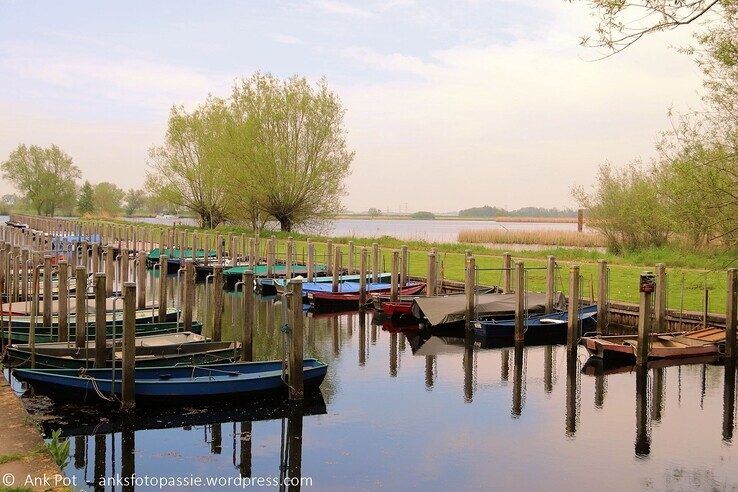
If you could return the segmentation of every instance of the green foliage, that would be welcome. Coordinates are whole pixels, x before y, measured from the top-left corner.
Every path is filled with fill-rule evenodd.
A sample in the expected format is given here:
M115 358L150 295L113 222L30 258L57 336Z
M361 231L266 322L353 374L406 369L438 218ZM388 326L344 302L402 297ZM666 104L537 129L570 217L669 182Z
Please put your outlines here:
M70 451L70 443L69 439L60 439L61 433L61 429L52 432L52 438L46 445L55 463L61 468L66 467L69 461Z
M146 192L143 190L130 189L125 193L124 200L124 208L126 216L130 216L134 215L137 211L143 208L146 204L147 196Z
M434 214L430 212L426 211L419 211L412 214L411 213L411 218L415 219L428 220L432 220L436 218Z
M24 196L39 215L53 216L59 208L72 207L75 202L76 187L75 182L80 176L80 171L73 163L72 158L55 145L48 148L36 146L19 145L0 166L3 172L3 178L11 182Z
M459 217L478 218L513 217L576 217L577 211L570 209L545 208L537 207L525 207L515 210L509 210L492 206L484 206L465 209L459 211Z
M77 203L77 209L80 215L83 215L93 213L95 209L93 199L93 195L94 191L92 185L86 180L80 189L79 197Z
M101 182L94 185L93 190L93 200L95 211L104 215L113 216L119 215L121 211L122 207L121 203L126 193L115 184L108 182Z
M373 207L372 207L368 210L367 214L372 217L375 217L381 215L381 213L382 213L380 209Z

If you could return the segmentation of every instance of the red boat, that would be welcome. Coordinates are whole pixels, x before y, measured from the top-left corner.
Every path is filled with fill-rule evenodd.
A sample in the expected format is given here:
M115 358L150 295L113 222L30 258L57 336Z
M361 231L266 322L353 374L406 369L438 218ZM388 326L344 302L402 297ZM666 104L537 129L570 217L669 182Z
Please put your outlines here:
M382 309L386 316L391 317L403 317L412 316L412 300L400 300L398 301L386 301L382 303Z
M359 306L360 295L357 293L342 293L320 292L310 292L307 296L311 304L314 311L332 311L344 309L352 307L357 309ZM420 293L425 287L425 283L410 283L398 291L399 296L410 296ZM367 296L367 305L373 302L371 296Z

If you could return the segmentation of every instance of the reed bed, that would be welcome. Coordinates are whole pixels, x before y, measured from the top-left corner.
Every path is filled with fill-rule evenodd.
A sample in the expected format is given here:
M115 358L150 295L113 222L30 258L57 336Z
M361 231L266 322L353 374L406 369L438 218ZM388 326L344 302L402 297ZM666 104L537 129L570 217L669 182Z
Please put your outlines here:
M578 221L577 217L527 217L505 216L500 216L495 218L495 221L500 222L509 222L532 223L577 223Z
M460 230L458 237L458 242L467 243L496 244L522 244L539 245L589 247L606 247L606 241L604 237L598 233L569 231L543 230L539 231L521 230L481 229Z

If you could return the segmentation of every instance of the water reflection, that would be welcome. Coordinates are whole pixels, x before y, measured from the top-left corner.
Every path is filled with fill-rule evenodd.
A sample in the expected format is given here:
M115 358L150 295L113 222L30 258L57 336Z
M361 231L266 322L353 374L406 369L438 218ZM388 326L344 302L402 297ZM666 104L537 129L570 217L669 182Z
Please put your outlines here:
M636 387L636 428L635 451L636 456L641 457L647 457L650 453L651 443L650 436L651 430L650 425L651 423L648 408L648 370L646 366L638 366L635 371Z
M567 350L566 375L566 406L565 429L567 437L573 437L576 432L579 415L580 389L580 385L578 361L576 353L569 353Z
M723 419L722 434L723 440L727 443L731 443L733 438L733 433L735 425L735 402L736 390L735 386L736 378L736 361L727 361L724 369L723 412Z

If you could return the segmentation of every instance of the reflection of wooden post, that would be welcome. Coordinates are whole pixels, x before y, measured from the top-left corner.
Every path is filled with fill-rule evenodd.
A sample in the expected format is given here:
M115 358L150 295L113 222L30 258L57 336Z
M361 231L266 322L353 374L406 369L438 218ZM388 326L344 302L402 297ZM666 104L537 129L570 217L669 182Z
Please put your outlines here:
M366 303L366 290L367 268L367 248L362 246L360 254L360 273L359 286L360 306L362 310Z
M44 271L43 288L43 324L46 328L52 326L52 302L53 298L52 289L52 275L51 256L45 254L43 264Z
M106 320L107 306L106 283L106 273L99 272L94 274L95 316L95 367L100 368L105 367L107 359L107 344L106 340L107 336Z
M304 394L303 387L303 326L302 279L290 279L291 291L291 310L292 318L290 351L289 358L290 362L288 368L289 373L290 399L302 399Z
M513 400L511 414L515 417L519 417L522 412L522 408L523 400L522 402L523 372L523 344L519 342L514 345L513 386Z
M213 322L212 335L214 341L221 341L222 337L222 325L223 303L223 267L222 263L213 264L213 282L212 286L213 292Z
M579 402L578 395L578 375L576 354L570 351L567 355L567 364L566 368L567 372L566 387L566 413L565 422L566 434L570 436L574 435L576 431L578 407Z
M339 288L339 279L341 259L341 249L339 245L334 245L334 256L332 272L332 292L338 292Z
M245 362L249 362L253 360L253 335L254 313L254 275L252 270L245 270L242 276L243 286L243 307L244 315L243 326L242 349L241 360Z
M570 283L568 305L568 321L567 344L567 350L570 354L575 353L578 341L580 335L579 330L579 270L579 265L572 265L570 269Z
M549 313L554 310L554 299L556 291L555 286L555 270L556 264L554 256L547 256L546 281L546 312Z
M132 408L135 404L135 323L136 301L136 283L125 283L123 286L123 304L124 308L123 323L122 388L122 400L124 408Z
M61 260L58 264L58 311L59 319L58 323L59 329L59 342L67 342L69 339L68 326L69 318L69 288L68 283L69 275L68 264L66 260Z
M655 304L654 321L655 333L662 333L665 331L666 321L666 274L665 265L659 262L656 266L656 273L655 296L654 302Z
M476 269L475 259L472 255L466 258L465 292L466 300L466 326L467 330L471 330L471 323L474 318L475 305Z
M734 268L727 269L727 288L726 311L725 334L726 345L725 346L725 356L732 359L736 356L736 333L738 302L738 269Z
M597 307L597 332L598 336L603 334L608 322L608 306L609 272L607 262L604 260L599 260L599 285Z
M168 255L161 255L159 261L160 269L159 274L159 284L158 315L158 321L161 323L165 322L167 317L167 282L168 260Z
M436 286L437 276L437 272L436 270L437 266L436 255L432 250L428 255L428 271L427 275L426 296L434 296L437 291Z
M390 297L392 301L397 301L398 297L399 270L399 251L395 250L392 252L391 273L391 280Z
M648 367L639 365L636 369L636 429L635 452L637 456L646 456L650 454L650 442L648 402ZM647 293L650 301L651 294Z
M76 267L75 290L75 298L76 302L75 315L75 344L77 348L83 348L85 344L87 332L87 314L86 310L87 306L86 302L87 276L87 267L83 264Z
M139 250L138 255L136 269L137 277L136 281L137 289L137 297L138 295L137 303L138 309L144 309L146 306L146 253Z
M524 340L525 328L524 324L525 296L525 274L524 263L520 261L515 262L516 274L516 278L517 284L515 290L515 297L516 301L515 308L515 321L514 338L515 342L520 342Z
M503 271L503 284L502 288L504 293L510 293L512 286L512 258L510 253L503 253L503 266L502 264Z

